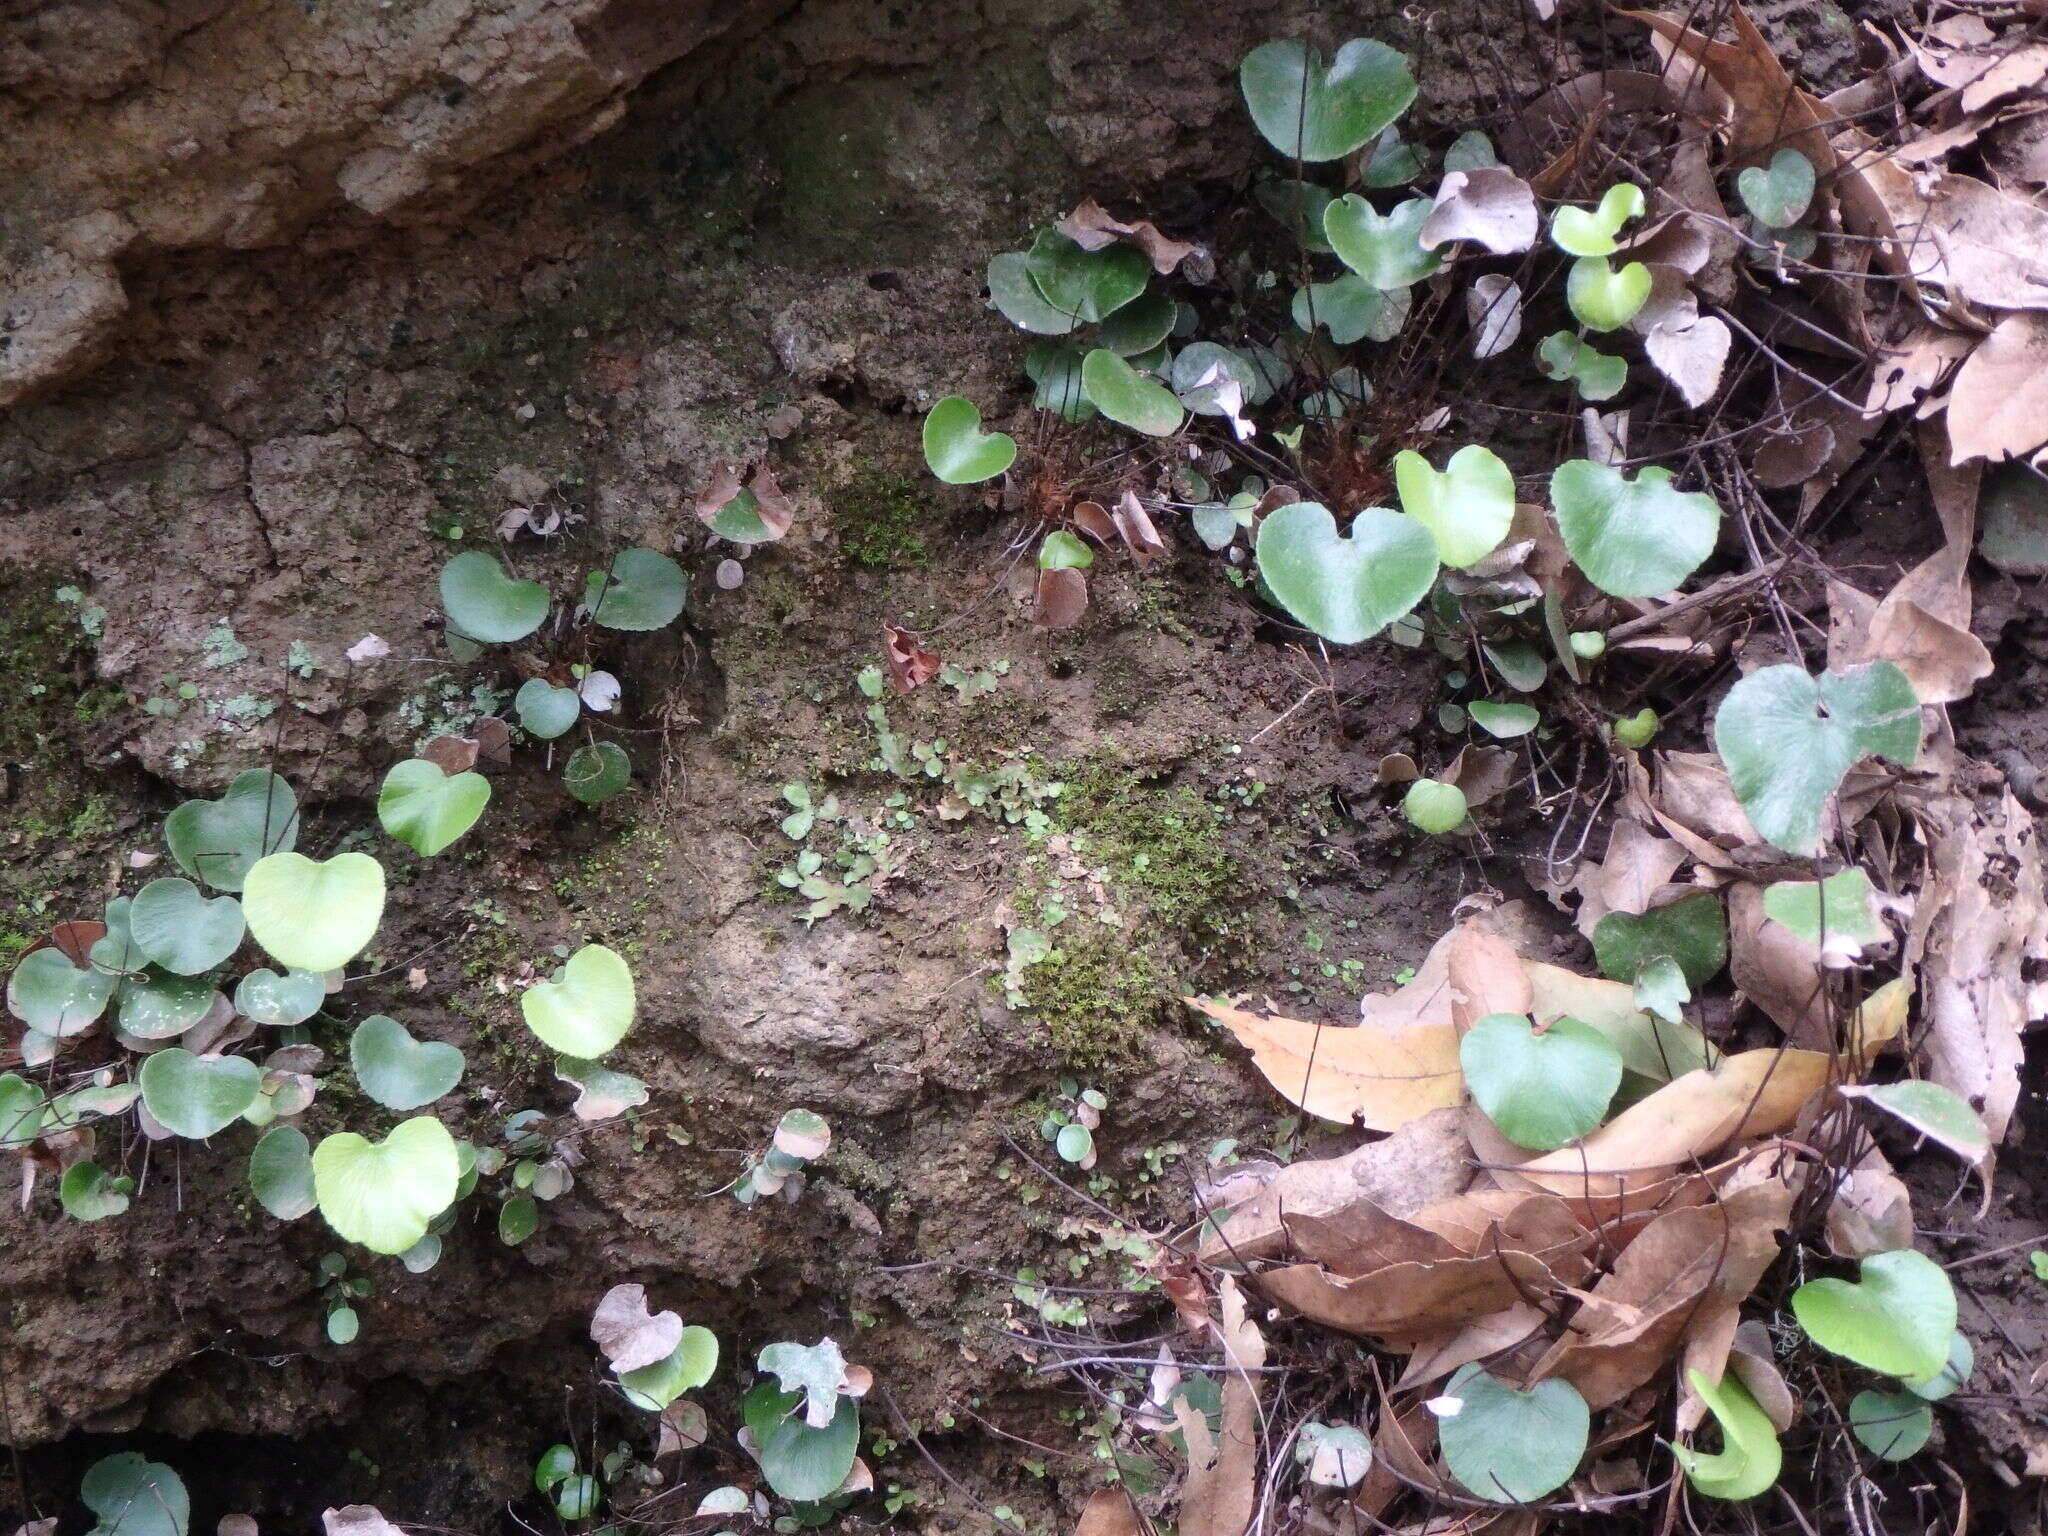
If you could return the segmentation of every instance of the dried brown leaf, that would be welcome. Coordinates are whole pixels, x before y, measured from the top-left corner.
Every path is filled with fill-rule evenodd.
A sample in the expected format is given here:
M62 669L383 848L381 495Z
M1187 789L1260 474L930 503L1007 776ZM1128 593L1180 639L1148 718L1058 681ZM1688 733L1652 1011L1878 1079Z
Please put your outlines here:
M1099 1488L1089 1497L1074 1528L1074 1536L1143 1536L1145 1526L1129 1492L1121 1486Z
M1203 1241L1198 1257L1206 1263L1272 1258L1285 1249L1286 1216L1333 1217L1364 1203L1396 1219L1435 1200L1462 1192L1473 1178L1459 1110L1445 1107L1410 1119L1390 1135L1336 1158L1299 1161L1277 1170L1265 1186L1236 1208Z
M1950 393L1947 411L1953 463L1979 458L1991 460L2029 457L2048 443L2048 315L2032 312L2007 315L1960 365ZM2048 215L2043 215L2043 226L2034 236L2039 259L2048 263ZM2048 264L2041 269L2040 303L2048 307Z
M1070 567L1039 571L1037 580L1033 622L1041 628L1056 629L1070 627L1080 622L1088 607L1088 589L1083 571Z
M1193 243L1178 241L1164 235L1150 221L1126 222L1114 218L1090 197L1058 221L1058 230L1088 251L1100 250L1121 239L1137 245L1149 259L1155 271L1162 276L1172 275L1184 259L1199 248Z
M1805 1103L1829 1081L1832 1063L1829 1055L1817 1051L1759 1049L1728 1055L1714 1066L1685 1073L1627 1108L1580 1143L1531 1160L1498 1175L1505 1185L1546 1190L1599 1209L1613 1203L1625 1210L1642 1210L1655 1205L1660 1186L1723 1148L1750 1139L1774 1135L1791 1127Z
M1147 566L1167 553L1167 549L1146 509L1132 491L1124 490L1113 517L1115 531L1141 567Z
M1503 165L1447 173L1440 186L1434 203L1417 234L1422 247L1431 248L1462 239L1471 241L1500 256L1529 250L1537 237L1539 220L1534 194L1527 182Z
M924 648L915 633L886 620L882 626L882 646L886 670L891 687L897 693L907 693L937 677L941 667L941 655Z
M2048 915L2036 824L1994 772L1973 764L1949 762L1949 786L1914 812L1918 836L1926 849L1927 867L1904 953L1909 972L1917 967L1928 1076L1978 1107L1994 1145L2003 1139L2018 1098L2023 1030L2044 1011L2041 988L2027 981L2027 968L2048 959Z
M621 1374L657 1363L667 1358L681 1342L684 1326L680 1317L670 1310L655 1314L649 1312L644 1285L628 1284L611 1287L599 1302L590 1325L590 1335L615 1371Z
M1189 1406L1184 1395L1175 1402L1187 1449L1190 1466L1181 1491L1178 1536L1243 1536L1255 1510L1260 1439L1257 1409L1267 1348L1262 1335L1248 1314L1245 1299L1234 1278L1226 1274L1218 1285L1222 1318L1217 1330L1227 1369L1222 1385L1220 1438L1211 1435L1205 1414Z
M1566 1334L1531 1374L1538 1379L1557 1377L1570 1381L1593 1408L1606 1408L1656 1377L1677 1352L1685 1331L1706 1311L1734 1308L1747 1298L1779 1251L1777 1232L1789 1220L1795 1189L1776 1180L1757 1184L1717 1202L1666 1213L1651 1221L1621 1252L1612 1271L1586 1295Z
M1422 974L1390 998L1386 1022L1367 1019L1354 1027L1315 1023L1282 1017L1263 1017L1238 1009L1191 998L1188 1002L1233 1033L1274 1088L1300 1108L1321 1118L1390 1132L1417 1116L1461 1102L1465 1094L1448 994L1440 967L1432 983L1424 987Z

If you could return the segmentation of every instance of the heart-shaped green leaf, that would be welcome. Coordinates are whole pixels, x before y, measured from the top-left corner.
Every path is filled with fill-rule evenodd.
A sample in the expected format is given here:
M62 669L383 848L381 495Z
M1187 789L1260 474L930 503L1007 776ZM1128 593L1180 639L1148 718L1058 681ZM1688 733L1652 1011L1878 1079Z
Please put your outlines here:
M398 762L387 774L380 789L377 808L380 822L387 833L426 857L436 855L469 830L481 816L492 794L489 780L472 770L450 775L431 760L417 758Z
M192 1140L208 1138L235 1121L256 1101L261 1089L262 1073L254 1062L242 1057L203 1057L176 1046L149 1055L139 1073L143 1102L152 1117L175 1134Z
M239 773L218 801L195 800L182 803L167 816L164 826L165 840L176 863L188 875L217 890L240 891L249 867L266 854L294 849L300 822L295 795L286 780L262 769Z
M1094 559L1093 550L1079 537L1067 529L1057 529L1046 535L1042 542L1037 559L1040 570L1076 569L1083 570L1093 567Z
M1851 866L1821 881L1786 881L1766 886L1763 899L1764 912L1771 920L1786 927L1826 955L1856 958L1866 946L1883 943L1891 937L1877 911L1872 885L1862 869Z
M1626 382L1627 364L1623 359L1599 352L1569 331L1551 333L1538 347L1537 360L1539 369L1549 378L1572 382L1581 398L1593 402L1605 401L1621 391Z
M1091 402L1109 419L1151 436L1168 436L1179 429L1184 419L1184 408L1170 390L1158 382L1137 372L1130 363L1106 347L1089 351L1082 363L1082 382Z
M1653 282L1647 265L1632 261L1616 271L1606 257L1583 257L1574 262L1567 279L1567 300L1573 314L1588 329L1600 332L1614 331L1635 317L1650 297Z
M1475 701L1466 707L1473 723L1498 739L1515 739L1533 732L1541 722L1540 711L1526 704Z
M190 880L173 877L149 881L132 900L127 918L132 941L148 960L176 974L190 976L210 971L228 959L241 944L247 928L239 901L230 895L207 899Z
M45 1097L41 1089L14 1072L0 1074L0 1148L20 1148L29 1145L40 1135L45 1119Z
M1007 471L1016 458L1017 446L1013 437L1001 432L983 432L981 415L972 402L961 396L949 396L935 403L924 420L923 444L927 465L940 480L950 484L970 484L990 479Z
M514 708L522 728L538 739L553 739L563 734L573 726L580 714L582 701L575 689L556 687L539 677L524 682L514 697Z
M243 905L250 932L265 951L289 968L325 973L340 968L366 948L379 926L385 898L385 877L381 863L364 853L347 851L321 863L294 852L271 854L251 868L244 888Z
M1081 374L1082 353L1072 344L1060 342L1040 342L1030 348L1025 358L1025 370L1035 385L1033 404L1035 408L1051 412L1063 420L1076 423L1093 418L1098 413L1087 397Z
M1589 1438L1590 1413L1584 1398L1568 1381L1548 1379L1525 1391L1516 1389L1472 1363L1462 1366L1448 1381L1442 1395L1460 1404L1456 1411L1439 1419L1438 1433L1446 1464L1460 1483L1475 1496L1496 1503L1527 1503L1542 1498L1568 1481L1584 1454Z
M1671 471L1656 467L1644 468L1633 482L1613 466L1582 459L1563 462L1552 474L1551 494L1562 539L1576 564L1597 587L1615 597L1658 596L1676 589L1712 553L1722 513L1712 496L1673 490Z
M1041 230L1026 255L1026 266L1033 285L1051 308L1085 323L1099 323L1144 293L1151 269L1143 253L1133 245L1116 243L1092 252L1053 229Z
M1431 778L1420 778L1411 784L1402 801L1403 814L1418 829L1433 836L1454 832L1465 823L1468 813L1467 797L1459 786Z
M82 1032L101 1016L120 979L115 975L75 965L61 949L53 946L32 951L16 965L7 985L7 1009L30 1028L45 1035L63 1037Z
M1223 407L1205 395L1203 382L1215 369L1239 387L1246 404L1252 404L1263 383L1261 372L1251 359L1231 348L1207 341L1194 341L1175 355L1168 371L1168 382L1195 414L1224 415Z
M351 1064L361 1087L371 1098L388 1109L403 1112L427 1105L454 1089L466 1066L462 1052L452 1045L436 1041L416 1042L401 1023L385 1015L371 1015L355 1028L350 1043Z
M1613 254L1618 247L1617 235L1625 222L1641 215L1646 205L1642 189L1630 183L1620 183L1608 188L1596 210L1590 211L1571 206L1560 207L1553 216L1551 234L1553 242L1568 254L1581 257L1603 257Z
M310 1144L305 1134L294 1126L276 1126L266 1131L255 1144L249 1160L249 1181L259 1203L272 1215L284 1221L295 1220L317 1207Z
M1795 1290L1790 1301L1796 1318L1809 1337L1822 1348L1880 1373L1912 1380L1932 1376L1945 1366L1956 1325L1957 1305L1953 1287L1941 1266L1913 1249L1903 1249L1866 1256L1857 1283L1831 1278L1810 1281Z
M694 1325L686 1327L676 1348L664 1360L623 1373L619 1382L628 1401L643 1409L658 1413L682 1394L702 1386L713 1377L719 1358L719 1345L712 1331Z
M312 1155L312 1169L318 1209L334 1230L345 1239L383 1254L402 1254L426 1236L428 1225L454 1202L460 1175L455 1141L439 1120L421 1115L398 1124L382 1142L374 1143L355 1133L339 1133L325 1138Z
M1990 1153L1990 1139L1983 1119L1966 1100L1951 1090L1929 1081L1909 1080L1877 1086L1844 1086L1839 1090L1845 1097L1860 1098L1890 1113L1919 1134L1930 1138L1971 1164L1981 1164Z
M1460 1041L1460 1064L1474 1101L1512 1143L1533 1150L1552 1151L1591 1132L1602 1122L1621 1080L1623 1064L1620 1052L1601 1032L1575 1018L1561 1017L1540 1033L1521 1014L1495 1013L1476 1020Z
M1646 913L1608 912L1597 922L1592 936L1596 958L1606 977L1633 985L1648 961L1664 955L1676 961L1688 985L1696 988L1715 976L1728 961L1728 932L1726 918L1718 896L1702 891Z
M1865 1389L1851 1399L1848 1416L1851 1429L1859 1441L1876 1456L1887 1461L1903 1461L1924 1448L1933 1431L1933 1414L1927 1403L1910 1392Z
M529 1028L545 1043L565 1056L598 1059L621 1041L633 1023L636 1003L633 979L625 961L608 947L592 944L578 949L550 981L538 983L522 994L522 1011Z
M1252 119L1265 139L1284 157L1314 162L1339 159L1364 145L1394 122L1414 100L1418 89L1404 55L1374 40L1354 39L1344 44L1326 67L1321 51L1296 38L1265 43L1249 52L1240 65L1240 85Z
M550 598L540 583L511 577L497 556L478 549L455 554L444 566L439 576L439 591L452 635L474 643L505 643L521 639L536 630L547 617Z
M80 1485L80 1499L99 1519L90 1536L189 1536L190 1508L188 1493L179 1475L171 1467L149 1461L138 1453L122 1452L102 1459L88 1469Z
M631 763L623 749L613 742L600 742L578 748L565 763L563 775L565 787L573 798L586 805L597 805L625 791L631 781Z
M990 262L986 276L992 304L1007 318L1021 329L1043 336L1064 336L1077 329L1082 322L1075 316L1054 307L1040 291L1031 274L1029 254L1022 252L997 254Z
M1797 224L1809 209L1816 187L1816 176L1812 163L1796 149L1784 148L1777 151L1767 167L1752 166L1742 170L1737 179L1738 194L1749 212L1761 223L1773 229L1783 229Z
M851 1470L858 1451L860 1424L857 1400L841 1396L829 1425L821 1428L810 1426L800 1414L789 1414L757 1440L760 1466L771 1487L782 1497L802 1504L824 1499L839 1488Z
M60 1202L67 1215L83 1223L122 1215L129 1207L134 1180L125 1176L111 1177L95 1163L86 1161L75 1164L65 1171L60 1187Z
M1418 453L1406 449L1394 455L1393 466L1402 510L1429 529L1436 541L1438 556L1444 565L1460 569L1469 568L1493 552L1507 535L1514 515L1515 495L1513 475L1503 461L1489 449L1477 444L1464 446L1452 455L1443 471L1437 471Z
M1673 1446L1674 1454L1692 1486L1706 1496L1726 1500L1754 1498L1774 1486L1782 1468L1782 1450L1773 1423L1732 1370L1725 1373L1718 1384L1692 1369L1686 1373L1693 1388L1712 1413L1721 1430L1723 1450L1710 1454L1685 1446Z
M126 977L120 984L117 1017L120 1033L143 1041L173 1038L196 1026L211 1012L218 994L209 976L185 977L151 967Z
M1352 644L1368 639L1411 610L1428 591L1439 572L1435 540L1424 524L1386 508L1367 508L1357 513L1347 535L1340 536L1329 510L1313 502L1299 502L1281 506L1262 521L1256 539L1258 571L1276 600L1300 622L1334 644Z
M1167 294L1148 291L1111 314L1102 324L1097 336L1098 344L1127 357L1149 353L1166 341L1173 331L1178 317L1178 307Z
M1420 231L1434 204L1430 198L1417 198L1402 202L1389 214L1382 215L1362 195L1352 194L1333 200L1324 213L1324 235L1343 263L1370 285L1381 290L1403 289L1433 274L1441 264L1442 256L1420 244Z
M294 969L281 976L270 968L260 968L246 974L238 984L234 996L234 1005L237 1011L261 1025L287 1027L304 1022L319 1011L326 996L325 977L320 973Z
M1776 847L1804 856L1819 851L1822 808L1853 764L1872 754L1909 766L1918 755L1921 733L1919 706L1909 679L1891 662L1875 662L1814 677L1792 663L1763 668L1736 683L1718 706L1712 727L1715 747L1728 771L1735 794L1757 832Z
M1388 342L1400 333L1413 307L1408 289L1379 290L1356 274L1347 273L1329 282L1313 283L1296 291L1291 308L1293 321L1303 332L1312 332L1319 325L1327 329L1332 341L1344 346L1364 339Z
M583 608L600 627L627 632L649 632L665 627L681 614L687 598L688 578L675 561L658 551L632 546L615 555L605 571L590 573L585 582Z

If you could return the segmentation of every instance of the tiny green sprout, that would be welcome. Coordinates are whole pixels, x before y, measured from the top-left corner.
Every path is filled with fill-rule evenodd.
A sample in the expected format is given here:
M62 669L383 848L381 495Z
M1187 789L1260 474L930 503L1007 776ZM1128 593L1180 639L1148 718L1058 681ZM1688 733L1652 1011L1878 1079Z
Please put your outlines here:
M1433 835L1448 834L1464 824L1468 810L1466 795L1455 785L1424 777L1415 781L1403 797L1402 810L1407 819L1420 830Z
M1566 254L1582 257L1605 257L1618 250L1617 236L1623 224L1641 215L1646 205L1642 189L1630 183L1620 183L1606 189L1596 210L1589 211L1571 206L1560 207L1552 218L1551 239Z
M1570 648L1575 656L1582 660L1592 661L1600 658L1607 652L1608 642L1605 632L1589 630L1570 632L1568 639Z
M2048 1251L2040 1250L2031 1250L2028 1256L2028 1261L2034 1277L2044 1283L2048 1283Z
M1545 338L1538 348L1537 363L1539 370L1552 379L1574 384L1580 397L1591 402L1604 401L1619 393L1626 383L1627 365L1624 359L1599 352L1569 331L1558 331Z
M948 484L970 484L994 478L1008 470L1016 458L1017 444L1009 434L983 432L980 411L965 397L949 396L935 403L926 416L922 434L926 461L935 476Z
M1612 728L1615 739L1620 745L1638 751L1648 745L1661 728L1661 718L1656 710L1646 707L1631 716L1617 719Z

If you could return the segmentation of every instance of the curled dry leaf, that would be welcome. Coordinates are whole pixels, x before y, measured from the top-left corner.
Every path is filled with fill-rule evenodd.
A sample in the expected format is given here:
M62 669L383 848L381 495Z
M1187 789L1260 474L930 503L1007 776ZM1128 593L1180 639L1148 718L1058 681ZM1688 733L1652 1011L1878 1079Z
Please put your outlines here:
M1307 1218L1288 1222L1295 1246L1329 1253L1351 1272L1308 1261L1261 1273L1257 1283L1267 1296L1318 1322L1401 1349L1584 1277L1591 1238L1564 1200L1493 1190L1430 1206L1403 1223L1361 1205L1339 1223ZM1432 1221L1455 1238L1423 1224Z
M1462 1192L1472 1179L1461 1110L1446 1107L1414 1118L1385 1138L1364 1145L1341 1157L1300 1161L1275 1170L1265 1185L1208 1230L1198 1256L1204 1263L1241 1262L1276 1257L1286 1246L1286 1219L1300 1216L1333 1218L1359 1204L1367 1203L1397 1218L1440 1199Z
M1917 969L1928 1078L1957 1093L1980 1111L1994 1146L2003 1139L2018 1099L2023 1031L2048 1008L2042 984L2028 982L2027 973L2048 958L2048 908L2043 901L2043 870L2035 822L1993 769L1953 758L1946 789L1915 810L1916 834L1926 848L1927 866L1904 954L1909 973Z
M1218 1286L1221 1318L1217 1331L1227 1369L1222 1381L1220 1435L1211 1433L1207 1416L1181 1396L1175 1404L1188 1455L1188 1471L1181 1489L1178 1536L1243 1536L1256 1506L1256 1476L1261 1440L1258 1407L1267 1347L1235 1280L1226 1274Z
M1502 274L1483 274L1475 279L1466 294L1467 319L1472 332L1474 357L1482 360L1499 355L1511 348L1522 332L1523 296L1519 283Z
M389 644L374 634L366 634L346 650L345 657L352 664L364 664L389 657L390 651Z
M1942 285L1958 298L1991 309L2048 310L2048 209L2028 198L2010 194L1974 178L1953 174L1937 176L1924 190L1912 177L1893 173L1873 180L1895 225L1913 274L1920 282Z
M1428 249L1458 240L1471 241L1500 256L1528 251L1537 237L1539 220L1534 194L1528 183L1505 166L1490 166L1448 173L1443 179L1433 206L1418 231L1419 244Z
M1593 1409L1608 1407L1655 1378L1677 1353L1686 1330L1703 1314L1733 1312L1749 1295L1779 1252L1778 1231L1788 1222L1797 1188L1774 1178L1714 1202L1668 1212L1655 1218L1622 1250L1612 1271L1583 1297L1567 1334L1533 1370L1534 1379L1561 1378L1572 1383Z
M465 772L474 767L479 755L479 744L472 738L448 735L435 738L419 751L421 757L441 768L443 773L451 777Z
M732 464L722 462L714 465L709 482L694 500L694 510L699 519L707 524L713 521L717 515L743 488L739 469Z
M1115 522L1100 504L1091 500L1083 500L1069 509L1069 516L1079 530L1106 547L1115 540L1116 534Z
M404 1532L384 1516L376 1507L365 1504L357 1504L324 1510L322 1517L325 1536L405 1536Z
M1762 887L1744 881L1731 889L1728 906L1730 976L1743 995L1777 1024L1792 1045L1814 1051L1827 1051L1834 1038L1833 1014L1820 948L1783 925L1769 920L1764 910Z
M1231 1031L1252 1054L1254 1063L1277 1091L1308 1113L1341 1123L1358 1123L1370 1129L1393 1130L1416 1116L1460 1102L1464 1092L1448 998L1439 972L1433 988L1421 988L1421 976L1393 996L1415 1010L1408 1021L1364 1022L1356 1026L1315 1023L1282 1017L1266 1017L1191 997L1188 1002Z
M680 1317L672 1311L650 1314L644 1286L634 1284L613 1286L601 1299L591 1321L590 1335L615 1371L621 1374L658 1363L668 1357L681 1342L684 1326Z
M1113 218L1091 197L1057 221L1058 230L1085 250L1097 251L1119 240L1126 240L1142 249L1159 276L1170 276L1198 247L1193 243L1174 240L1164 235L1149 220L1129 223Z
M1714 1066L1685 1073L1629 1107L1582 1141L1497 1174L1508 1187L1548 1190L1594 1211L1626 1213L1651 1209L1670 1196L1672 1183L1691 1181L1684 1171L1735 1143L1779 1133L1793 1126L1801 1109L1830 1079L1832 1057L1820 1051L1759 1049L1729 1055Z
M1125 490L1121 496L1113 518L1115 530L1140 566L1148 566L1155 560L1165 555L1167 550L1152 519L1133 491Z
M883 656L891 688L898 693L908 693L937 676L942 665L939 653L924 649L914 633L886 620L882 627Z
M1913 1247L1914 1227L1911 1194L1880 1152L1872 1147L1855 1166L1838 1176L1828 1205L1824 1231L1829 1249L1840 1257L1859 1259L1869 1254Z
M702 1405L688 1398L677 1398L660 1412L656 1460L702 1446L709 1437L708 1417Z
M1994 460L2029 457L2048 444L2048 314L2033 312L2007 315L1961 364L1951 390L1947 412L1953 463L1979 458ZM2048 260L2048 213L2036 248ZM2048 268L2038 278L2042 304L2048 305Z
M1142 1536L1145 1529L1130 1493L1121 1486L1099 1488L1089 1497L1075 1526L1073 1536Z

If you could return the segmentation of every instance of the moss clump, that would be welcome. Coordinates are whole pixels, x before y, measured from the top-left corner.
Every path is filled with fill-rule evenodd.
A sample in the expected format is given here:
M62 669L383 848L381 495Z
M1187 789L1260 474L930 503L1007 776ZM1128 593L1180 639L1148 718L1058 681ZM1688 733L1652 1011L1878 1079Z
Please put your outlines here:
M840 547L855 564L871 569L921 567L929 562L929 552L916 527L923 520L913 481L905 475L870 469L857 473L833 494L832 503Z
M1064 924L1049 955L1022 972L1022 990L1028 1009L1043 1022L1049 1039L1064 1064L1080 1072L1113 1074L1136 1063L1143 1034L1159 1022L1163 1001L1170 991L1171 976L1147 948L1134 948L1123 934L1080 935Z
M1239 887L1239 871L1223 840L1220 811L1189 788L1166 789L1147 784L1113 756L1097 756L1065 776L1066 789L1054 807L1054 820L1061 830L1086 841L1082 856L1090 863L1108 865L1113 879L1145 906L1155 927L1202 928Z

